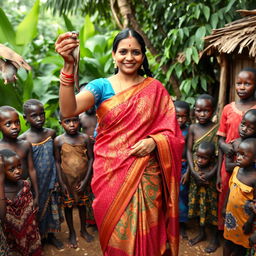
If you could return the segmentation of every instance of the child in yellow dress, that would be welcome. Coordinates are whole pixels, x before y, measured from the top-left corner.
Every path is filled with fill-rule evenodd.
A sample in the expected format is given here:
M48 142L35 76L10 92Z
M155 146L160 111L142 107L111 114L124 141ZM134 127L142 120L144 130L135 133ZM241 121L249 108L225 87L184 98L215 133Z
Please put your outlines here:
M250 216L250 212L245 209L246 202L255 198L255 193L254 189L256 185L256 170L255 166L256 156L256 138L249 138L242 141L238 147L237 156L237 165L234 169L231 177L229 183L229 189L226 201L224 205L223 212L225 216L224 234L225 242L223 249L223 256L241 256L246 254L247 248L251 248L249 241L250 233L245 231L245 224Z

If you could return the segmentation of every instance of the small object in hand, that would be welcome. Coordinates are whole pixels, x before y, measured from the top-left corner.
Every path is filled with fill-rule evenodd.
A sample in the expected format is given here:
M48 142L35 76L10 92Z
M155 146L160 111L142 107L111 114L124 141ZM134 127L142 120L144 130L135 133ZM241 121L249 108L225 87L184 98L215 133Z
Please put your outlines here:
M2 44L0 44L0 70L2 77L4 80L4 84L11 83L15 82L17 79L17 70L22 67L23 68L27 70L31 70L31 68L25 60L18 54L14 51L8 47Z
M74 75L75 85L79 93L80 90L79 85L79 67L80 53L80 49L79 45L73 50L72 54L74 58L75 61L74 66ZM74 31L70 32L72 33L71 38L75 40L78 38L79 34L78 32Z

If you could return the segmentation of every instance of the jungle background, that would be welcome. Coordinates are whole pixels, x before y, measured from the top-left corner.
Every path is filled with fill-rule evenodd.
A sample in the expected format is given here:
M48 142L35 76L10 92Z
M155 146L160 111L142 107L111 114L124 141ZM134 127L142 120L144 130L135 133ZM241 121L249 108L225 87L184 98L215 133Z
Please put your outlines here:
M80 65L80 83L88 82L99 77L106 77L112 74L114 69L111 54L111 47L113 39L120 29L127 27L133 28L143 35L148 49L147 53L154 76L162 82L173 97L184 100L193 105L195 97L201 93L206 92L218 96L218 65L214 57L200 58L200 52L204 47L203 37L210 34L212 30L221 27L230 22L240 18L239 14L234 11L238 9L256 9L256 4L254 0L203 0L199 1L183 0L92 0L37 0L33 1L23 0L0 0L0 43L7 45L25 58L33 69L28 73L21 69L18 73L18 81L14 84L4 85L0 79L0 105L9 105L14 107L22 114L22 103L31 98L37 98L45 105L46 115L46 126L54 129L60 134L61 129L58 123L58 78L63 61L54 50L54 43L60 33L74 30L79 31L81 56ZM22 118L22 132L27 128Z

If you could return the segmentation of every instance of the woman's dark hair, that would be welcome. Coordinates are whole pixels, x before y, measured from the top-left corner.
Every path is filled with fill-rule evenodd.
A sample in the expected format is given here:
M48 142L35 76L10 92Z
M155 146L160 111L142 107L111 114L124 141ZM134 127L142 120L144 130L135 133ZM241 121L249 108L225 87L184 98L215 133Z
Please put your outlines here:
M23 105L23 113L26 114L28 110L29 110L31 106L43 106L43 105L39 100L35 99L30 99L26 101Z
M145 75L149 77L153 77L152 73L149 68L148 60L145 53L146 53L146 48L145 43L143 38L139 33L132 29L128 28L126 28L117 34L117 35L114 39L113 43L113 47L112 49L114 53L116 53L118 46L119 42L124 39L128 38L130 36L134 37L137 40L141 47L141 50L144 56L144 59L142 65L143 69L139 69L138 72L138 74L142 76ZM118 68L115 68L115 75L118 71Z

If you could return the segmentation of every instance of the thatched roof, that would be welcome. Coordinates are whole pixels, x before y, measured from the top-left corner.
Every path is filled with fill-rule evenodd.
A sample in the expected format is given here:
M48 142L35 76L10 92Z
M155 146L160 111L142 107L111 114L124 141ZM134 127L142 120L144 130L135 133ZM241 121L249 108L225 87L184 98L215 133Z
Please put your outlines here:
M256 10L249 11L245 10L237 10L241 15L246 17L227 24L222 28L216 29L212 31L212 34L204 38L206 46L201 55L205 54L210 55L214 53L219 53L217 54L224 53L229 54L233 52L240 54L246 49L250 57L255 58L256 56Z

